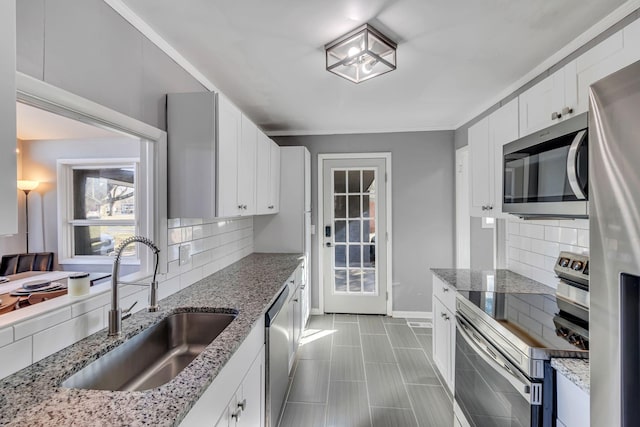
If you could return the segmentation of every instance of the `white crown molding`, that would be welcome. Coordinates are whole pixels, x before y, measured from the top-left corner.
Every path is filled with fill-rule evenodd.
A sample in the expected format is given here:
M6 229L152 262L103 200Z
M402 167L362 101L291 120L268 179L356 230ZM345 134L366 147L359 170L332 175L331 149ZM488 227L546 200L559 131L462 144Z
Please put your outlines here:
M207 89L210 91L220 92L217 88L211 81L183 56L161 36L138 15L134 12L121 0L104 0L104 2L112 8L160 49L192 76Z
M443 125L439 125L419 127L412 128L408 127L377 129L333 129L311 130L284 130L280 131L276 130L272 131L265 131L265 134L269 136L304 136L327 135L363 134L384 133L400 133L415 132L438 131L451 131L455 129L452 124L445 124Z
M457 129L477 117L502 100L516 91L527 83L535 78L590 41L633 12L640 8L640 0L629 0L563 47L521 78L505 88L504 90L467 114L453 129Z

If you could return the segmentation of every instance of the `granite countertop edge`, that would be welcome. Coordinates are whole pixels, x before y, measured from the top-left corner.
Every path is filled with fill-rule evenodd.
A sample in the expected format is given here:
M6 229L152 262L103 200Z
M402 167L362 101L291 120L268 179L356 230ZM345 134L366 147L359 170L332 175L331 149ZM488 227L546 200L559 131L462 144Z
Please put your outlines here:
M174 426L179 424L226 364L273 302L301 261L301 254L264 254L254 253L176 293L160 301L160 311L153 313L141 310L123 322L122 336L109 338L105 328L0 381L0 425L48 426L53 425L139 425ZM221 312L237 313L236 317L218 337L172 381L157 388L144 391L114 391L71 389L60 386L63 381L99 357L173 313L190 311Z
M431 272L446 283L454 288L458 291L490 291L502 293L537 293L554 295L556 290L549 286L506 269L485 270L473 269L452 269L432 268Z
M590 378L589 363L588 359L558 358L552 358L551 365L557 372L563 375L573 383L588 394L590 394Z

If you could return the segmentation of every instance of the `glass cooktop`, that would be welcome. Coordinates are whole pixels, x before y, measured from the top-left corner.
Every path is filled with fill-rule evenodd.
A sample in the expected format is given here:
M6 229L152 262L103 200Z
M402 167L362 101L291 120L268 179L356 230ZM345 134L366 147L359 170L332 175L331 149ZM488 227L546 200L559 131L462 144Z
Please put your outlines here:
M528 346L534 348L562 350L588 350L588 323L560 311L554 295L518 293L502 293L475 291L462 291L458 293L473 305L476 309L481 311L510 332Z

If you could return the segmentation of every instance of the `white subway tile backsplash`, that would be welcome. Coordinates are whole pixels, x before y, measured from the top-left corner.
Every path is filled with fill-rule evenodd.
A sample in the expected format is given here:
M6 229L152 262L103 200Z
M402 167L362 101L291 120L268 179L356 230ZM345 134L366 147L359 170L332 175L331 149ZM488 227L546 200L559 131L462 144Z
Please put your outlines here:
M560 228L560 238L559 242L562 243L572 245L578 245L578 230L574 228Z
M578 229L578 246L585 247L589 247L589 230Z
M36 362L78 341L98 331L104 327L104 310L101 306L100 308L40 332L33 335L33 362Z
M9 328L4 328L0 330L0 347L6 346L14 341L14 328L12 327L7 327Z
M180 219L178 218L174 218L176 219L168 219L168 228L170 229L180 227Z
M32 336L27 337L8 345L0 348L0 369L0 377L3 378L16 372L28 366L33 363L32 354Z
M201 239L205 236L204 235L203 225L197 225L192 227L192 236L193 240Z
M64 308L46 313L40 316L18 323L14 325L15 339L18 340L38 332L65 321L71 319L72 315L72 311L71 307L64 307Z
M531 246L531 251L538 254L545 254L546 252L546 243L544 240L532 239Z
M556 242L560 242L560 228L558 227L549 226L545 226L545 232L544 239L548 241Z
M196 267L185 273L180 275L180 288L183 289L195 283L203 278L203 272L202 267Z
M172 245L169 245L167 251L167 259L169 262L174 261L179 259L179 249L180 245L176 244Z
M531 251L532 247L532 239L528 237L521 237L520 244L520 249L527 251Z
M176 228L172 229L168 229L168 244L170 245L177 244L181 243L182 239L182 229L180 228Z
M587 219L577 219L573 221L573 223L572 227L579 228L577 229L589 230L589 220Z
M180 290L180 277L177 276L159 284L159 299L165 298L175 293Z
M192 227L182 227L181 230L181 242L187 242L193 240L193 231Z
M74 304L71 307L72 317L76 317L85 313L87 313L107 304L109 304L111 297L111 293L106 293L97 296L84 299L84 300Z

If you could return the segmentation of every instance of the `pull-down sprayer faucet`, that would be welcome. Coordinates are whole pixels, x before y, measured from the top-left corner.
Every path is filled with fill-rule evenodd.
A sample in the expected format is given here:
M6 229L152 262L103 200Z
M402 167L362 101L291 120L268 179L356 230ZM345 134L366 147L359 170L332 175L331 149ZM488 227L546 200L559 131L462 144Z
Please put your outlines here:
M145 286L150 286L149 301L148 311L153 312L158 311L157 296L158 284L156 279L159 261L159 248L148 238L141 236L133 236L124 240L118 247L115 252L115 259L113 265L111 282L112 286L111 304L111 308L109 312L109 336L116 336L120 334L123 314L119 306L118 283L119 268L123 250L132 243L141 243L149 247L154 253L155 260L153 277L151 283ZM126 316L133 306L125 311ZM125 283L128 284L141 285L137 283Z

